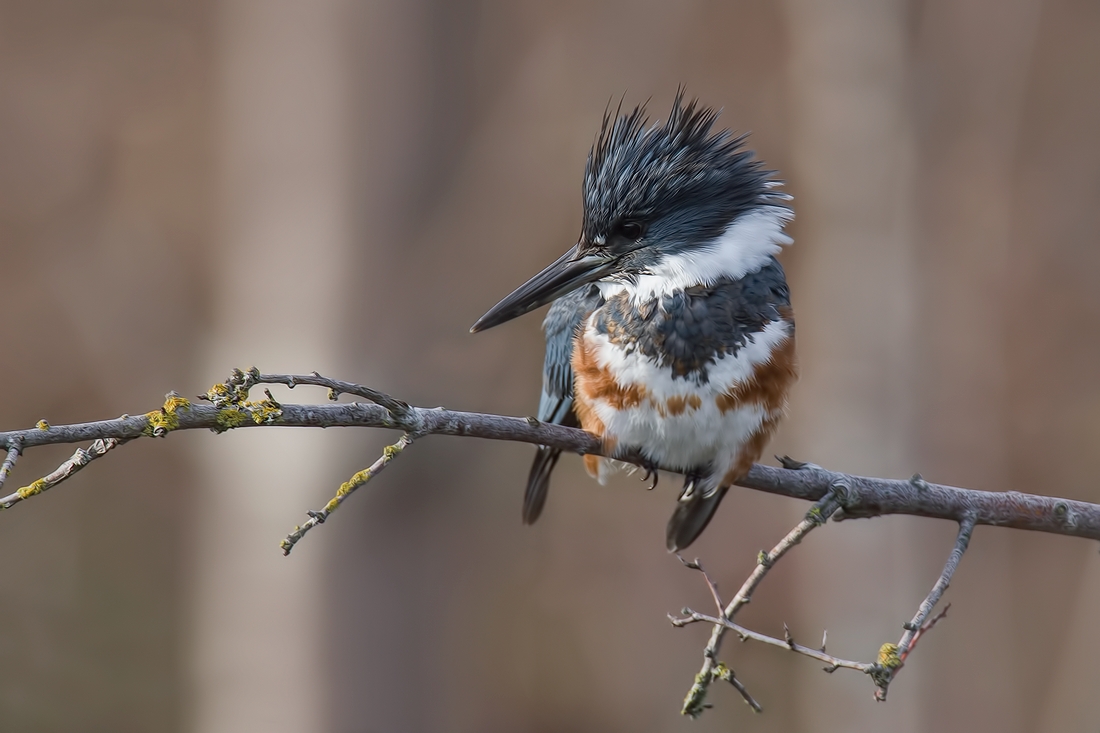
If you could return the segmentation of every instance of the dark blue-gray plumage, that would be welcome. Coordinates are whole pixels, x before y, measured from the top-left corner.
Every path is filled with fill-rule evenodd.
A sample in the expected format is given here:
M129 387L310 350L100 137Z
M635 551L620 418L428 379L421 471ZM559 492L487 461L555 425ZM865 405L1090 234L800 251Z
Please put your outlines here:
M570 364L575 336L583 320L601 304L603 299L596 285L589 285L560 298L551 305L543 324L546 346L540 402L537 416L540 421L578 427L578 422L573 407L573 372ZM530 525L538 519L544 506L549 486L550 475L561 453L559 449L539 446L530 471L523 506L523 522Z
M717 360L737 353L752 335L760 332L768 323L781 319L783 310L790 307L789 291L782 266L774 257L767 264L737 280L721 279L711 285L695 285L639 304L625 291L612 296L596 314L593 324L594 332L606 335L611 343L642 353L659 365L671 368L674 379L692 379L699 383L708 382L708 367Z

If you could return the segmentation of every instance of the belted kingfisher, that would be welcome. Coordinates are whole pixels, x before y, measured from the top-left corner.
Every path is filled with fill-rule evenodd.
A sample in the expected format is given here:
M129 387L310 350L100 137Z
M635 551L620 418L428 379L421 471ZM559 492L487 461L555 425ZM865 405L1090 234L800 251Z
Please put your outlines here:
M667 548L673 552L689 546L705 528L727 491L759 457L785 411L788 392L797 378L793 316L785 274L775 255L792 241L783 231L793 215L781 186L744 145L745 136L714 128L719 112L685 100L681 89L666 122L650 123L643 105L626 114L607 112L586 163L583 185L583 226L577 244L483 315L470 330L477 333L553 301L544 323L547 346L538 419L582 428L600 437L610 455L637 458L653 472L658 468L684 474L685 484L666 530ZM523 510L524 523L534 523L544 506L551 471L561 451L540 446L531 470ZM586 470L603 483L611 463L607 458L584 456Z

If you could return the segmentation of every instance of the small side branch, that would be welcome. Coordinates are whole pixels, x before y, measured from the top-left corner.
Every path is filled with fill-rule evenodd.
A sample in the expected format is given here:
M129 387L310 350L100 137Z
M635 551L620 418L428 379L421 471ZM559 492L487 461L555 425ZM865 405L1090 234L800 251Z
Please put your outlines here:
M725 664L719 663L715 667L712 673L712 678L729 682L738 692L746 703L757 713L763 712L763 708L750 693L740 680L738 680L733 670L726 666Z
M869 673L874 664L843 659L826 653L823 648L815 649L796 643L788 630L786 639L776 638L747 628L727 619L707 615L688 609L684 609L684 615L680 617L669 616L671 623L678 628L697 622L719 625L736 633L742 641L752 640L778 647L815 659L826 664L825 671L830 673L840 668L846 668L865 673Z
M314 527L325 522L328 517L356 490L378 474L415 439L411 434L405 434L398 442L385 448L381 457L369 467L355 474L346 482L341 485L333 499L320 511L307 511L309 518L303 525L297 526L280 544L284 556L289 555L296 544Z
M974 518L966 517L960 523L955 544L938 579L925 599L920 605L916 614L910 622L905 625L905 633L899 642L899 656L904 657L910 650L919 631L949 586L952 578L969 544L975 525Z
M23 445L23 441L21 437L16 437L11 443L8 449L6 457L0 467L0 488L2 488L12 470L21 454Z
M101 457L114 448L125 443L128 439L105 438L96 440L86 449L78 449L70 458L49 474L21 488L14 493L0 499L0 510L7 509L31 497L42 493L54 487L72 476L92 461ZM15 464L9 448L9 457L0 470L10 470L8 460Z
M975 524L973 515L963 516L955 545L939 578L911 621L904 624L906 631L898 644L889 643L882 645L875 662L862 662L845 659L826 653L827 632L823 636L820 648L816 649L796 643L785 623L783 640L752 630L733 622L733 617L751 598L752 593L775 562L801 541L806 534L835 514L839 516L844 510L841 506L849 497L846 485L838 484L808 512L806 518L785 537L771 553L760 552L757 566L732 601L724 607L716 585L697 560L683 563L702 574L718 610L717 617L684 608L680 617L669 615L670 623L679 628L695 623L707 623L713 625L711 637L704 651L704 663L685 699L682 713L696 718L706 707L705 698L710 682L732 673L727 666L716 659L724 633L733 630L743 642L751 640L782 648L825 663L824 672L831 673L843 667L870 675L876 686L875 699L885 700L888 687L921 637L946 616L949 605L939 614L929 620L929 615L946 590L968 544Z
M975 518L971 515L966 515L960 520L958 532L954 546L939 577L926 597L922 602L912 620L904 624L904 633L896 645L890 644L884 645L879 654L880 662L884 668L884 673L876 679L876 700L885 701L889 685L904 665L907 658L915 647L922 634L930 629L946 615L947 608L929 621L930 614L949 586L952 578L967 548L975 526Z
M912 639L908 647L903 655L899 654L899 658L903 665L907 657L915 648L920 639L943 619L946 617L951 607L949 602L942 610L929 620L925 622L915 631Z
M715 624L703 653L704 659L702 666L686 696L682 708L682 714L695 718L699 716L706 707L705 700L711 682L717 677L718 655L723 637L729 629L723 621L732 621L737 612L751 600L752 594L776 562L794 547L798 545L809 532L825 523L841 505L838 497L846 492L844 486L838 483L808 510L805 518L780 541L770 552L761 552L758 557L757 565L734 597L725 608L721 609L716 587L707 577L707 582L721 610L721 621ZM702 570L696 561L694 568Z
M378 390L357 384L325 377L315 371L308 375L294 375L262 374L254 368L241 374L242 384L246 387L252 384L282 384L292 389L299 385L319 386L328 388L330 400L335 401L343 394L349 394L361 397L382 407L389 411L396 421L404 425L415 415L414 410L406 403ZM251 384L244 381L251 378ZM237 376L235 372L232 378Z

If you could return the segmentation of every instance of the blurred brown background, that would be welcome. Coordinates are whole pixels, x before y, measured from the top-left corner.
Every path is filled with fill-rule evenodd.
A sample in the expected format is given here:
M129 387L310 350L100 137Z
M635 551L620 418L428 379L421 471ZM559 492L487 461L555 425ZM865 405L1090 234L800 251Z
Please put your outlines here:
M1099 501L1094 464L1100 441L1100 5L1093 0L836 0L563 3L454 1L8 0L0 2L0 295L3 428L94 419L153 409L169 388L196 395L236 366L327 373L377 386L419 404L524 414L535 411L542 354L536 315L473 338L465 330L487 307L571 244L579 228L581 167L607 101L623 95L663 116L678 84L725 111L724 124L753 132L752 146L786 177L798 214L785 260L793 286L803 373L785 430L771 448L838 469L1001 490L1022 490ZM195 433L129 445L54 492L0 518L0 730L25 731L815 731L1095 731L1100 714L1100 556L1094 543L980 527L949 594L952 615L922 643L884 705L872 702L870 681L774 649L729 643L724 654L767 710L755 717L730 689L714 688L715 709L691 724L677 710L700 660L705 629L672 630L664 613L708 604L703 583L662 549L675 479L648 493L634 477L600 488L563 458L545 516L531 529L518 521L529 447L458 439L427 438L285 560L277 541L393 436L379 432L261 431L216 436ZM841 524L816 533L769 577L743 618L759 629L815 642L826 626L832 652L862 659L898 636L950 551L951 524L890 518ZM796 502L737 491L693 550L730 592L806 508ZM71 453L72 447L30 452L11 483L27 483Z

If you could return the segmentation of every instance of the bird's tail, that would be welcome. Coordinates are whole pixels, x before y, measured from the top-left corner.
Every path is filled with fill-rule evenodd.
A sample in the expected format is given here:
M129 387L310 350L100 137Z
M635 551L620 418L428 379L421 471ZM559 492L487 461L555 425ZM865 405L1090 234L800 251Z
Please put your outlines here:
M551 473L561 454L561 450L543 446L539 446L529 474L523 507L523 522L528 525L533 524L541 514L546 501Z
M524 495L524 524L534 524L542 512L542 508L547 502L547 492L550 488L550 474L561 455L561 451L556 448L548 448L544 446L539 446L539 450L535 455L535 462L531 463L531 471L527 478L527 491Z
M523 524L531 525L538 519L546 502L549 486L550 476L561 454L561 450L543 446L539 446L529 474L523 507ZM568 427L578 427L579 423L572 409L572 398L563 396L552 409L545 409L545 404L540 405L540 419L544 422L558 424Z
M684 490L673 514L668 523L666 533L666 544L669 552L676 552L686 548L696 540L711 520L717 507L728 490L728 486L721 486L708 496L696 487L697 478L686 477Z

